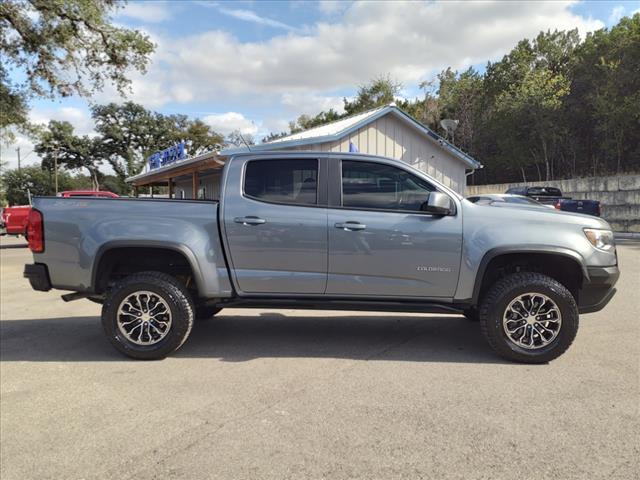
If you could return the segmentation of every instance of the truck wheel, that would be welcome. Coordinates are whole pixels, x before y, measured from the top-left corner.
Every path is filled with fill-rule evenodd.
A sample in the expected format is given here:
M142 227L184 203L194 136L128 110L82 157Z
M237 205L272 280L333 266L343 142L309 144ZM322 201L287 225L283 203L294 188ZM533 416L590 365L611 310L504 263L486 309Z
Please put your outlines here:
M127 356L138 359L161 359L177 349L185 342L193 326L194 309L192 300L186 288L172 276L158 272L143 272L126 277L109 292L104 302L102 312L102 323L107 336L115 348Z
M198 320L207 320L211 318L221 311L223 309L213 306L201 305L197 305L195 309L195 318Z
M479 313L482 332L490 345L499 355L510 360L526 363L543 363L548 362L560 356L569 348L577 333L579 321L578 309L575 300L566 287L548 276L532 272L519 272L504 277L492 286L482 302Z

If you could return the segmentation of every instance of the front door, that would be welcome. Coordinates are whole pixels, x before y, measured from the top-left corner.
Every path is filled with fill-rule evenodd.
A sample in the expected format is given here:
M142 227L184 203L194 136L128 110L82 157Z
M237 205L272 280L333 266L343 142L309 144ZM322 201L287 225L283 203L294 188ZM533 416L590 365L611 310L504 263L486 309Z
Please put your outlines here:
M224 197L223 215L227 244L233 274L241 293L271 293L324 294L327 277L327 214L322 185L327 185L322 173L321 160L305 158L295 159L276 159L234 160L243 162L241 168L234 164L227 179Z
M328 295L411 297L453 297L457 284L461 257L462 235L461 215L435 216L420 211L421 206L436 187L424 179L388 163L357 160L341 160L340 172L341 191L337 196L340 204L329 208L329 264L327 290Z

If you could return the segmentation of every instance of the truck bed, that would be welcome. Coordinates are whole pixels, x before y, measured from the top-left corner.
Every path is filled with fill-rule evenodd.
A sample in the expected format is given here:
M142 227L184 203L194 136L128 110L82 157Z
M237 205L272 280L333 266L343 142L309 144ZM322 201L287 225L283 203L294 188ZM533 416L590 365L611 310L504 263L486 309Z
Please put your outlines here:
M48 267L51 285L55 288L84 292L91 291L93 276L102 255L111 248L122 247L150 246L155 243L175 249L189 259L194 269L200 293L207 296L228 296L232 293L218 228L218 202L189 200L109 198L73 198L39 197L34 200L34 207L44 215L45 252L34 254L35 263L45 263Z

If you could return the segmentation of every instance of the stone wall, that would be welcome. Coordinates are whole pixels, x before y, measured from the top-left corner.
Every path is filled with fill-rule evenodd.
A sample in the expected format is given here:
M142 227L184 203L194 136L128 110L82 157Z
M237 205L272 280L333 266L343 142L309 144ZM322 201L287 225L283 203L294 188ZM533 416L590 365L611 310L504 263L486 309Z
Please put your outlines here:
M577 199L585 199L600 200L602 208L602 217L610 223L615 231L622 232L640 232L640 175L629 175L581 178L555 181L483 185L467 185L467 196L490 193L505 193L508 188L516 186L541 186L545 185L559 188L565 196Z

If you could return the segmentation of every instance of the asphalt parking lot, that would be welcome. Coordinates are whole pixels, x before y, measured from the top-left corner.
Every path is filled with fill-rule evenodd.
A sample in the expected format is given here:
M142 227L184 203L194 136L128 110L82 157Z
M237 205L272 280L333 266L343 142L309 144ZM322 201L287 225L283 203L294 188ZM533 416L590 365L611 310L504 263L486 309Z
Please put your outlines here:
M64 304L58 292L34 293L22 277L23 265L31 255L13 239L1 239L0 378L0 477L4 480L38 478L125 478L256 479L348 478L571 479L638 479L640 451L640 315L640 242L624 242L619 248L621 272L617 295L603 312L583 316L577 339L568 353L549 365L530 366L507 363L495 357L481 338L479 326L458 316L337 312L226 310L213 320L198 323L184 347L170 359L154 362L131 361L119 355L102 335L98 305L85 300Z

